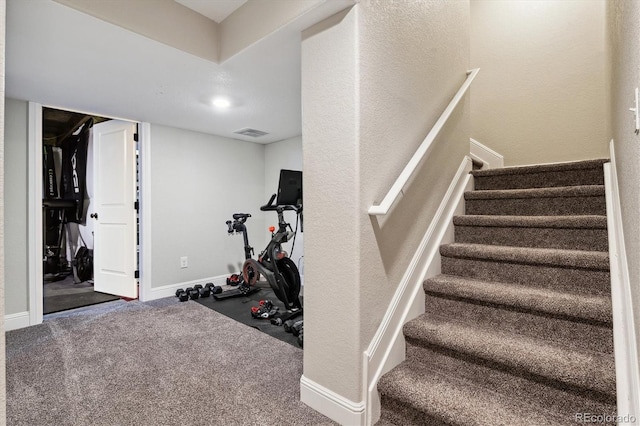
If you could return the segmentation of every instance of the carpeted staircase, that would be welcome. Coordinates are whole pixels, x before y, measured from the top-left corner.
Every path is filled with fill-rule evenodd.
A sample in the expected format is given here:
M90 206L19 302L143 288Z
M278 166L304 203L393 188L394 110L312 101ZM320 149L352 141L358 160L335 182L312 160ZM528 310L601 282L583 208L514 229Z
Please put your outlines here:
M378 384L382 405L379 425L573 425L579 423L584 414L613 415L616 410L616 396L609 266L603 169L604 159L560 164L472 171L476 190L465 194L466 215L454 218L455 243L441 246L441 274L425 281L426 313L408 322L403 329L407 344L405 361L383 376Z

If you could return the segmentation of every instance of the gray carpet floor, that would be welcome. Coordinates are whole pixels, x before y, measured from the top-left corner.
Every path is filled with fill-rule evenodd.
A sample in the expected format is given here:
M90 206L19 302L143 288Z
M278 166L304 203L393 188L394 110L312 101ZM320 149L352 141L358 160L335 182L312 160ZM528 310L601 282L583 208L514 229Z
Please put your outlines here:
M118 301L50 316L43 324L6 333L7 364L7 425L330 425L335 423L314 411L299 401L299 382L302 372L302 350L266 335L192 301L181 303L174 297L147 303Z

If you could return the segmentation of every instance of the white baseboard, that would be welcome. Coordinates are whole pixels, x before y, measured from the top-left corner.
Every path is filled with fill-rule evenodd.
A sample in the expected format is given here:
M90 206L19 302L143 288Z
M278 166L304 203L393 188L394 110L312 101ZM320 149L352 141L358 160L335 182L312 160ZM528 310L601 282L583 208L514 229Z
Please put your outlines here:
M640 417L640 375L638 369L638 358L631 292L631 286L628 269L618 185L614 145L612 140L610 144L610 156L611 162L604 164L607 211L607 222L609 238L609 248L614 337L614 348L616 372L617 404L617 411L620 416L633 416L636 422Z
M484 163L487 169L491 168L500 168L504 167L504 157L500 154L477 141L472 138L470 140L470 155L473 159L478 160Z
M342 425L357 426L364 425L364 402L354 402L343 397L317 383L303 375L300 380L300 395L301 401L310 407L333 420Z
M148 301L171 296L175 296L176 289L183 288L192 287L197 284L205 285L205 284L210 282L219 286L226 285L226 280L229 275L223 275L184 282L162 286L163 287L152 288L148 291L144 300L141 301Z
M472 189L472 179L469 173L472 167L471 158L465 157L460 165L429 226L394 295L378 329L367 349L363 354L363 385L365 393L366 409L365 425L373 425L380 417L380 403L376 385L382 375L400 363L405 359L405 343L401 328L407 321L424 313L424 294L422 285L425 279L440 274L440 258L439 249L440 245L454 240L452 219L455 214L464 214L464 192Z
M8 331L27 327L31 325L30 320L30 315L28 311L24 311L26 312L22 312L11 314L5 315L4 321L5 323L5 331Z

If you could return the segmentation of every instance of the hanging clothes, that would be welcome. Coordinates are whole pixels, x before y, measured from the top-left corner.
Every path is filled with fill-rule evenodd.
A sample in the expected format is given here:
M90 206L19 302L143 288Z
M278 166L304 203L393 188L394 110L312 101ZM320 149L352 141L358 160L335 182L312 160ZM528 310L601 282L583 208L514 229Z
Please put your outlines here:
M75 207L68 209L65 221L84 224L86 220L85 213L87 154L88 145L90 134L90 129L93 124L93 119L89 119L83 126L77 135L71 135L62 142L62 176L61 195L63 199L76 201Z

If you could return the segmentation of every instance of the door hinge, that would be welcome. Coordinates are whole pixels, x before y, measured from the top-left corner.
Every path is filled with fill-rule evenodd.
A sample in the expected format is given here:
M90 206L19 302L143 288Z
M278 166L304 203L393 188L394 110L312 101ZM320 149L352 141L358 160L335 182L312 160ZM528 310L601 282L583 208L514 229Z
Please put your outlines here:
M134 278L138 279L140 274L139 275L139 270L136 270L134 273Z
M139 211L139 201L135 201L134 204L134 209L137 211Z
M139 141L139 135L138 133L134 133L133 136L134 141L137 142Z

